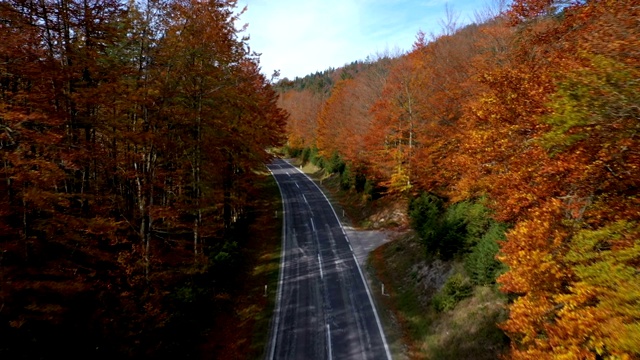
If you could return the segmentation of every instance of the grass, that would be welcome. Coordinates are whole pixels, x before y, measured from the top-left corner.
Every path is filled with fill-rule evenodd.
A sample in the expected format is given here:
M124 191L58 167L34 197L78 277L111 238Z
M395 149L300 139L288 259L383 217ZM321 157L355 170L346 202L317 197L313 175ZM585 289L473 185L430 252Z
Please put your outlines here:
M420 269L431 268L443 281L452 273L465 273L462 264L456 261L443 262L427 256L425 249L405 223L400 224L387 221L377 226L397 228L402 236L378 248L371 253L367 267L374 296L394 359L475 359L497 359L508 348L508 339L496 325L506 319L506 299L494 286L475 287L471 296L461 301L451 311L439 312L432 306L431 299L438 289L433 286L425 286L424 276L420 275ZM302 167L303 171L322 184L330 196L337 201L355 226L361 228L373 228L372 219L389 218L389 210L405 209L397 198L387 195L373 201L364 200L361 194L340 189L339 176L329 175L309 162ZM385 296L380 292L381 284L385 284ZM400 203L400 207L392 208L393 203Z
M408 234L375 250L369 260L377 281L384 282L389 296L378 296L378 301L392 312L401 329L402 340L406 346L406 351L397 358L424 359L497 359L507 346L507 339L497 324L505 319L506 313L504 307L506 300L493 286L475 287L472 296L458 303L453 310L438 313L431 304L430 299L435 289L427 289L416 273L416 263L430 264L433 259L426 259L424 248L412 235ZM443 274L461 271L461 264L453 261L443 265Z

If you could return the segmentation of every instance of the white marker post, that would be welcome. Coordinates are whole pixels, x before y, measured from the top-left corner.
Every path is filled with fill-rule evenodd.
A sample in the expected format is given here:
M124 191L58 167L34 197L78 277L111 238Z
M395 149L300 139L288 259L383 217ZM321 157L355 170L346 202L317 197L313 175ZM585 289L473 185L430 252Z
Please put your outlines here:
M267 297L267 291L268 285L265 285L264 288L265 292L264 293L264 297Z

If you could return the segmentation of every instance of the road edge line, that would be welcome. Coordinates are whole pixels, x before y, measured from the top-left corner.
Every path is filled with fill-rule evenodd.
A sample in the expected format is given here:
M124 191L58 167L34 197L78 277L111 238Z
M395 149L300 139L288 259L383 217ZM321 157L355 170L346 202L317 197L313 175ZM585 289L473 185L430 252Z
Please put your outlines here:
M369 300L373 310L375 319L382 339L386 354L387 359L391 360L392 358L390 351L383 328L378 314L377 309L372 297L367 280L366 280L355 255L352 249L352 255L354 256L356 265L359 272L362 280L364 284ZM321 193L330 206L343 232L346 239L350 243L349 239L345 232L342 222L338 216L331 202L323 191L314 180L305 173L299 169L295 166L291 165L288 161L283 159L286 162L299 172L308 178Z
M278 285L277 284L276 306L274 313L275 321L271 328L270 345L269 353L267 359L273 359L275 354L275 349L277 341L277 336L279 325L281 307L282 291L282 287L284 272L285 246L286 236L286 212L282 189L272 170L268 167L267 167L278 187L280 194L282 209L282 228L281 251L281 258L280 263Z

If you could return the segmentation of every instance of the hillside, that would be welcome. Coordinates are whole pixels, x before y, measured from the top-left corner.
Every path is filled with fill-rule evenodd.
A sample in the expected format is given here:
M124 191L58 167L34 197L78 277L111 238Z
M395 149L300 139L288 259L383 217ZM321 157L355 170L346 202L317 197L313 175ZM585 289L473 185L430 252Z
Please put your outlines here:
M514 359L591 358L635 358L640 356L637 301L639 294L640 235L638 190L640 158L640 146L637 131L640 67L637 4L632 0L575 2L568 6L541 0L516 0L507 11L433 38L419 32L412 50L399 56L362 62L278 85L281 106L289 112L287 151L292 155L322 167L369 213L385 197L391 202L407 204L405 214L415 232L416 246L397 246L398 251L424 252L408 269L449 261L460 264L435 290L430 304L438 311L451 311L484 286L500 290L506 297L508 313L494 321L510 340L507 356ZM394 258L387 247L378 254L383 264ZM360 223L371 227L377 222L367 214ZM424 348L416 353L417 358L430 353Z

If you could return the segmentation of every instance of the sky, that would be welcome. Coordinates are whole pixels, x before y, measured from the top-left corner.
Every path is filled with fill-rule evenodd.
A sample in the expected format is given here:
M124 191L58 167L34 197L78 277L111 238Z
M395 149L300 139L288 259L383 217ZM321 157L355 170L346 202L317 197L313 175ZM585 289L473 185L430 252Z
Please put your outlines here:
M473 23L475 12L486 8L487 0L238 0L239 9L248 6L236 26L248 25L245 35L251 36L248 42L251 50L261 54L260 61L262 72L269 79L275 70L279 70L282 78L292 79L332 68L337 68L357 60L365 60L368 56L375 58L376 54L405 52L410 50L420 29L428 35L441 33L442 25L446 20L446 7L455 15L459 25Z

